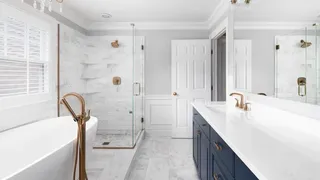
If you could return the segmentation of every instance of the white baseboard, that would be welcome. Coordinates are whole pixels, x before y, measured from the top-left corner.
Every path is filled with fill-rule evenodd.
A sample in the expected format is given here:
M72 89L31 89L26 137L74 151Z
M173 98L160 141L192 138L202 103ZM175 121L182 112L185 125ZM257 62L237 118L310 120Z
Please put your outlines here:
M147 137L172 137L172 131L170 130L146 130L145 135Z

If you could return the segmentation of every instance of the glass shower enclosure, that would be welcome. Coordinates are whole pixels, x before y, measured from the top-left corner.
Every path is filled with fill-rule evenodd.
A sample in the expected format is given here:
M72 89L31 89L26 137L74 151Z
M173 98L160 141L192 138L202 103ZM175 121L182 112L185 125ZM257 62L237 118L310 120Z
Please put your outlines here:
M275 83L276 88L275 92L277 98L303 102L307 103L320 105L320 59L319 52L320 34L319 30L320 26L318 24L314 24L299 30L296 30L284 35L276 36L276 45L277 49L275 53L276 61L276 85Z
M90 36L84 35L66 26L60 27L60 97L69 92L77 92L84 96L87 105L87 109L91 109L91 115L98 118L98 130L94 146L97 149L110 149L133 148L135 145L143 129L144 75L144 52L142 47L144 46L144 37L139 37L135 35L135 28L133 23L131 32L125 36L109 35ZM70 115L61 107L61 115Z

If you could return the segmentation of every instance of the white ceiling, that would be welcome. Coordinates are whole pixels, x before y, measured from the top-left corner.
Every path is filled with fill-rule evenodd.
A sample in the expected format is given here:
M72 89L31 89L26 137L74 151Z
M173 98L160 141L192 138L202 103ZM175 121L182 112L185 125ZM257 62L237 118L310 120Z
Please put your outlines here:
M77 11L90 21L99 22L103 21L110 22L203 22L207 21L221 0L65 0L64 3L69 7ZM107 20L100 17L102 13L110 13L113 17Z
M290 22L312 21L316 19L320 14L320 0L253 0L253 3L248 7L243 6L236 8L235 19L237 21L258 21L281 22L292 21Z

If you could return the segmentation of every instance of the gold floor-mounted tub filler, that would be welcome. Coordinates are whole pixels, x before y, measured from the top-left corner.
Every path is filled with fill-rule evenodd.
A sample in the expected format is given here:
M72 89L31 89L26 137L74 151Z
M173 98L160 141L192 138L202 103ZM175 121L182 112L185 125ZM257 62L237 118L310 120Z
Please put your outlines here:
M85 101L83 97L79 94L75 93L69 93L65 95L61 99L60 103L65 105L66 107L73 117L75 122L77 122L78 128L76 144L76 155L74 165L73 180L76 180L76 171L78 162L78 155L79 157L79 169L78 167L79 173L79 180L88 180L86 172L86 143L86 123L90 118L90 111L88 111L88 116L85 110ZM66 98L71 96L75 97L80 101L81 105L81 114L79 115L75 114L74 110L72 109L70 105L67 101Z

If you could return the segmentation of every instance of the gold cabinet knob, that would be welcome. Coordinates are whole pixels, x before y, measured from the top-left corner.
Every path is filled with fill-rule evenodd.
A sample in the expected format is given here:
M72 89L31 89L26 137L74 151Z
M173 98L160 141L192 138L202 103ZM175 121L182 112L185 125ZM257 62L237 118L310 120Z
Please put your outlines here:
M179 93L175 92L174 91L173 96L177 96L178 94Z
M214 173L213 176L214 176L214 180L219 180L220 179L218 175Z
M215 146L217 151L222 151L222 147L218 142L214 142Z

